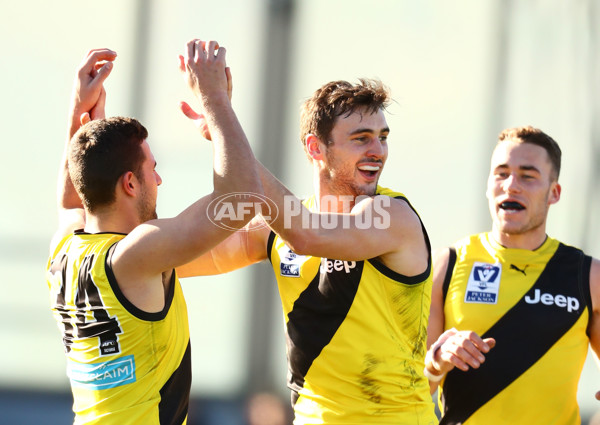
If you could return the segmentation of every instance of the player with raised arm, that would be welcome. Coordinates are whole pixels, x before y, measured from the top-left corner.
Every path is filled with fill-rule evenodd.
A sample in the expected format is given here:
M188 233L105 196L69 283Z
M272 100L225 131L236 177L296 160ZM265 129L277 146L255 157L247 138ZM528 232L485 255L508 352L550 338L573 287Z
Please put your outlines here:
M58 184L59 229L52 240L47 268L51 307L62 334L74 400L75 424L186 424L191 380L191 358L187 310L175 268L208 251L232 233L214 224L208 206L212 201L227 193L249 191L263 193L253 154L231 107L225 63L225 49L213 41L191 40L185 47L182 71L189 87L196 96L214 139L213 189L174 218L156 219L157 188L161 183L144 127L134 118L104 118L104 82L111 70L117 54L107 49L91 50L79 68L72 97L68 138ZM232 228L240 228L253 217L249 214L223 223Z
M403 194L378 186L378 181L388 156L388 127L384 112L389 100L388 92L379 81L362 80L357 84L337 80L324 85L303 105L301 140L313 167L315 194L301 203L263 167L259 165L264 192L279 208L279 216L269 223L274 232L253 222L205 255L177 270L183 275L222 273L267 259L271 262L277 281L284 314L288 361L288 385L291 390L296 424L433 424L437 422L426 379L423 374L427 323L432 283L430 245L426 231L416 212ZM202 116L184 104L184 113L202 127Z

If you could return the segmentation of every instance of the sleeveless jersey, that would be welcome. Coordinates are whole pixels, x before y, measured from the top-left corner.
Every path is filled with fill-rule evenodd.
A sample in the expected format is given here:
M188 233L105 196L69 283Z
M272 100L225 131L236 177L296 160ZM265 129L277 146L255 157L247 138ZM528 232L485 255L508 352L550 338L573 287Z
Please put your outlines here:
M451 248L450 261L444 284L444 312L446 329L473 330L483 338L494 337L497 345L486 355L486 360L479 369L471 369L466 373L454 368L446 377L441 386L440 409L443 413L441 424L546 424L573 424L581 422L577 400L577 386L588 350L587 326L591 309L589 278L591 259L578 250L549 237L536 251L520 249L507 249L495 242L491 234L483 233L460 240Z
M62 334L67 360L67 374L70 380L74 400L75 424L186 424L191 380L191 359L187 310L181 288L174 270L163 310L155 313L143 312L128 301L120 290L111 268L111 256L115 245L126 235L110 233L89 234L79 231L64 238L49 259L47 267L47 282L49 286L52 312Z
M419 275L408 277L394 272L375 259L360 261L347 261L298 255L291 251L279 237L271 233L268 244L269 257L275 272L284 313L288 360L288 385L292 392L296 425L311 424L437 424L427 380L423 374L427 326L432 284L430 259L426 271ZM379 187L377 193L402 199L409 202L400 194ZM317 209L313 197L303 203L310 209ZM423 226L424 235L429 249L429 240Z

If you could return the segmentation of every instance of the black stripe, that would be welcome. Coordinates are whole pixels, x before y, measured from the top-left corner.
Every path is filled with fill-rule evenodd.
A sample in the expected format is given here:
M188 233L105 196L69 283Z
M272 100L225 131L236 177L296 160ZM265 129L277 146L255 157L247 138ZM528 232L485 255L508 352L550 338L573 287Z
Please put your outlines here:
M126 236L127 235L126 233L114 232L107 231L105 232L99 232L93 233L85 232L84 229L78 229L73 232L74 235L104 235L111 234L118 235L122 235Z
M444 415L439 425L461 424L482 406L503 390L541 358L577 321L587 306L580 296L580 289L583 261L583 253L577 249L560 244L557 250L534 285L527 294L482 336L482 338L494 337L497 345L486 355L486 362L479 368L465 372L455 369L449 372L444 383L442 397L444 405ZM525 300L528 296L532 301L536 289L542 293L561 294L567 297L576 297L580 303L577 311L568 312L567 308L540 303L528 304ZM517 354L515 347L519 349Z
M267 246L267 256L268 260L272 263L271 255L275 238L277 235L274 233L276 232L271 231L268 237Z
M159 403L159 423L162 425L178 425L183 424L187 416L189 407L189 400L192 376L191 365L191 345L188 340L188 344L179 366L160 390L161 400Z
M331 340L344 320L352 304L360 283L365 262L343 262L335 263L336 260L328 260L338 265L341 270L334 269L330 272L319 272L294 303L292 310L288 315L287 330L286 335L287 341L289 368L288 387L297 392L304 386L304 379L313 362L319 355L323 349ZM329 261L323 258L323 262Z
M449 252L448 263L442 288L443 294L443 305L445 302L451 279L456 261L457 257L456 251L455 247L450 247Z

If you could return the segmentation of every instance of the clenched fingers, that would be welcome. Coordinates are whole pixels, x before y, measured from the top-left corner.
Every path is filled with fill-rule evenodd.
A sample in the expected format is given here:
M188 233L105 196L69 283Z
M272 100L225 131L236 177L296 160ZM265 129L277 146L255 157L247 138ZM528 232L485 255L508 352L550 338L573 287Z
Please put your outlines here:
M440 358L445 361L450 363L462 370L467 371L470 367L478 369L485 360L484 353L487 353L495 344L495 340L491 338L484 340L479 337L475 332L469 331L460 331L448 338L444 343L440 349Z
M87 55L81 63L78 71L79 75L88 75L95 76L95 73L100 71L101 69L105 67L107 63L110 63L116 59L117 53L112 50L108 49L94 49L89 51Z

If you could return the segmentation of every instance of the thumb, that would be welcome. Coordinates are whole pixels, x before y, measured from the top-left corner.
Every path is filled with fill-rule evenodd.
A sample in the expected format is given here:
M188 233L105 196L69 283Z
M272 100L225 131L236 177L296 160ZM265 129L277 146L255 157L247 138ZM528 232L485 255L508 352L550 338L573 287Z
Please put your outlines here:
M494 347L496 344L496 340L493 338L487 338L483 340L489 347L490 349Z
M80 119L80 123L82 127L84 125L91 121L90 116L88 112L84 112L86 113L81 114Z
M103 66L98 69L97 74L95 78L97 84L103 84L103 83L110 74L113 68L113 62L111 61L107 61Z
M232 99L232 95L233 87L232 76L231 72L230 67L226 67L225 70L225 72L227 80L227 91L228 97L231 102Z
M180 104L180 109L184 115L193 121L195 126L199 129L203 137L208 140L212 140L212 138L205 117L201 114L199 114L192 109L184 100Z
M179 69L180 71L185 73L186 70L184 58L181 54L180 56L179 54L178 59L179 64L178 62Z
M200 114L193 110L191 106L186 102L181 100L180 105L180 109L185 116L194 121L199 120L204 118L204 116Z

